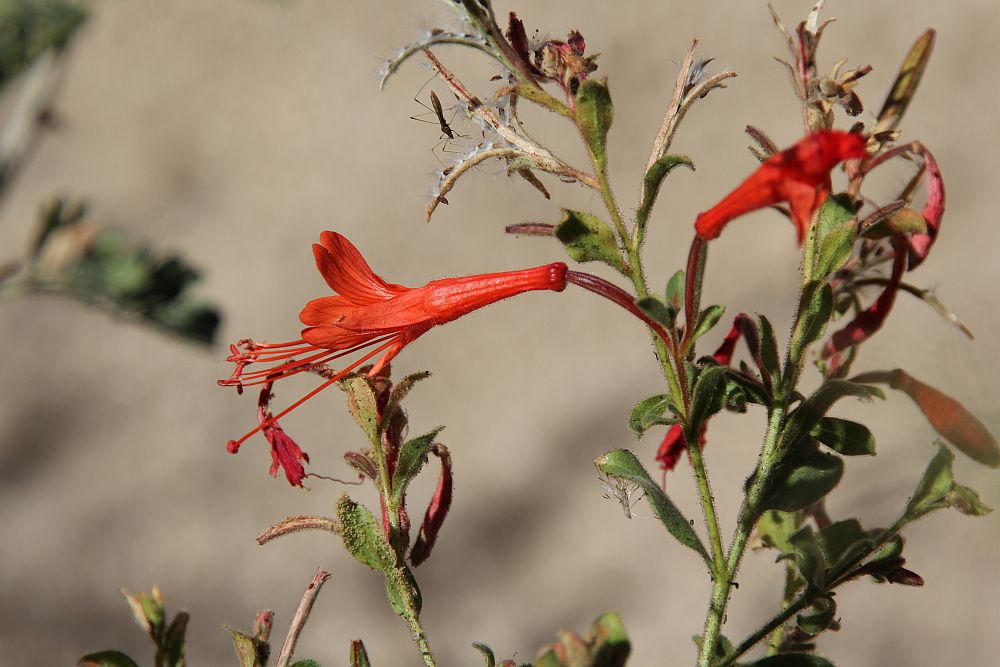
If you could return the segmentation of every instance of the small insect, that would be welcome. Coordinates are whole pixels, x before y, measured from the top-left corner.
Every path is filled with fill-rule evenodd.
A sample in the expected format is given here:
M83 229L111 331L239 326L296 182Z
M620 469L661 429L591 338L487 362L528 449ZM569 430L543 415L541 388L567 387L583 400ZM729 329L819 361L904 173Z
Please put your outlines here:
M604 498L617 501L621 506L626 518L630 519L634 517L633 510L636 504L645 496L645 492L641 491L637 483L625 480L620 478L599 474L599 479L601 483L601 487L605 492L603 496Z
M458 151L448 149L449 143L458 138L467 138L465 134L458 133L451 125L461 109L457 105L446 110L438 95L432 90L430 94L430 106L419 99L420 93L434 77L431 78L418 91L412 100L428 111L424 113L409 117L413 120L437 125L441 133L439 142L430 149L440 163L445 164L437 154L438 152L445 153L457 153ZM445 114L453 108L454 110L449 119Z

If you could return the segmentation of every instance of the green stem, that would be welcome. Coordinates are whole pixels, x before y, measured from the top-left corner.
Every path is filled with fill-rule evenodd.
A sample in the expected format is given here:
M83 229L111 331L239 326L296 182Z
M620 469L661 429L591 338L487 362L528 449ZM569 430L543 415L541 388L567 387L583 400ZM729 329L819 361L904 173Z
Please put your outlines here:
M786 408L782 401L772 409L769 418L764 443L751 486L745 497L741 508L736 532L730 547L723 576L715 576L709 609L702 637L702 645L698 663L698 667L709 667L712 663L712 659L719 636L728 601L730 587L741 562L748 540L759 515L759 506L766 490L772 472L778 460L777 449Z
M806 607L810 601L806 596L802 596L786 607L778 614L745 639L730 653L725 656L719 661L713 664L713 667L726 667L731 664L769 634L782 627L792 616Z
M718 579L723 572L725 565L725 554L721 539L721 534L710 485L697 437L695 437L695 442L687 442L689 458L695 474L696 482L710 540L714 567L713 578Z

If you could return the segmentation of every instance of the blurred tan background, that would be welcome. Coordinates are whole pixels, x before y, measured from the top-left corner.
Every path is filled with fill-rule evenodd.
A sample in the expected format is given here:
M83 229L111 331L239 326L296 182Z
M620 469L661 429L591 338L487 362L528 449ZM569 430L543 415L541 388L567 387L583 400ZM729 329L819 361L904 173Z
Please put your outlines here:
M183 253L205 272L200 294L225 308L221 343L249 336L281 341L297 335L299 308L327 290L312 264L309 246L324 228L347 234L388 280L414 286L442 276L521 268L561 258L554 241L504 236L503 225L523 220L557 221L559 204L600 211L599 197L546 178L554 197L546 202L526 184L482 170L453 193L430 226L421 222L435 168L436 127L408 119L422 110L411 100L430 73L414 60L379 94L376 75L381 59L444 17L440 3L217 0L99 0L73 49L55 106L60 128L43 140L0 210L0 247L14 256L28 243L40 202L59 192L90 200L94 220ZM67 302L38 299L0 303L4 390L0 410L0 663L12 665L70 664L82 653L115 646L148 663L148 650L117 589L163 588L170 608L190 611L189 664L236 664L223 623L247 629L256 609L275 609L278 639L316 566L332 570L296 655L344 665L350 638L362 637L376 666L419 664L405 628L385 603L382 582L326 535L297 535L259 548L257 532L289 514L331 514L341 486L314 480L305 493L265 474L271 457L259 436L234 457L223 446L254 424L255 403L214 386L229 371L224 344L208 352ZM535 294L495 306L425 336L397 359L396 373L433 369L408 402L414 432L442 424L456 467L455 503L431 560L419 569L428 633L443 665L482 664L468 644L476 640L525 662L562 624L582 631L603 610L619 609L635 642L634 665L691 664L710 582L693 556L650 519L625 520L618 505L603 499L591 461L612 446L633 447L650 467L659 433L636 444L624 424L632 404L660 388L643 328L572 287L562 294ZM870 112L877 110L911 41L929 26L939 29L936 51L903 129L935 151L947 181L949 212L936 250L912 280L933 287L978 336L971 344L922 304L901 294L895 318L865 350L857 369L902 367L959 398L999 431L997 279L996 163L1000 142L1000 6L989 0L950 3L837 0L825 12L838 18L822 42L821 61L875 65L858 89ZM701 38L701 52L741 75L698 105L682 126L673 149L693 156L699 171L673 174L664 187L647 246L653 285L662 285L684 259L694 217L735 185L753 166L742 127L755 123L785 146L800 136L798 107L775 55L787 54L763 2L560 2L513 4L527 25L558 36L579 28L610 80L616 105L610 162L623 206L630 207L680 61L693 35ZM907 565L925 577L924 589L856 582L837 596L844 629L822 637L819 649L841 665L993 665L1000 650L999 512L979 521L942 511L908 532ZM887 404L838 406L836 414L871 420L880 448L874 460L849 460L846 481L830 496L830 512L874 526L892 521L931 455L932 431L904 397L892 396ZM790 224L766 211L733 225L712 248L705 299L739 310L767 312L782 334L790 319L798 259ZM764 424L760 413L714 421L706 454L725 525L731 527ZM332 389L283 421L323 475L347 475L341 454L363 442ZM738 640L777 607L781 573L771 553L749 554L724 632ZM490 71L471 51L438 51L469 84L486 93ZM1000 476L959 457L956 475L1000 507ZM536 112L527 121L568 159L583 163L573 135ZM668 482L675 501L702 526L685 462ZM777 6L790 26L806 14L810 3L782 0ZM411 514L419 516L434 477L411 493ZM277 389L285 403L313 383L307 377ZM885 179L886 192L904 182L903 170Z

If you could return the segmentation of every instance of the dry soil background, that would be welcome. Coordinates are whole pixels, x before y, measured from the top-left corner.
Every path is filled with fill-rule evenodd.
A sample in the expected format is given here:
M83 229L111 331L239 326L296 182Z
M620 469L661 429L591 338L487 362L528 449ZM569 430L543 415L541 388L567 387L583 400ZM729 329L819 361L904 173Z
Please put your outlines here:
M441 20L441 3L217 0L99 0L73 51L56 104L60 129L42 142L0 211L0 247L16 255L28 240L40 201L57 192L88 198L96 220L179 251L205 270L201 293L226 309L221 339L293 337L301 304L326 292L308 248L323 228L344 232L391 281L417 286L434 277L519 268L560 258L556 244L504 236L505 223L557 219L559 203L598 211L599 199L549 179L553 202L486 169L453 195L431 225L422 223L438 131L409 119L427 70L411 63L380 94L375 74L381 58ZM223 444L253 423L254 400L214 386L227 373L224 346L207 352L63 301L35 300L0 304L4 364L0 416L0 662L11 665L69 664L82 652L118 646L146 660L149 653L117 589L162 586L170 608L190 611L189 662L193 665L236 664L223 624L247 627L257 608L275 609L278 636L317 565L332 571L297 654L344 665L350 638L364 637L376 666L419 664L404 628L384 602L381 582L323 535L299 535L258 548L257 531L290 514L330 514L341 487L316 481L306 493L265 475L269 456L259 438L231 457ZM660 386L642 328L577 289L534 295L490 308L424 337L398 359L397 372L428 368L436 375L413 393L409 408L415 431L444 423L458 474L454 507L431 561L420 569L427 629L443 665L479 664L472 640L525 660L563 624L582 630L604 609L620 609L636 643L634 665L689 664L710 583L689 551L671 542L654 520L625 521L618 506L602 499L591 461L612 446L633 446L650 462L657 441L633 442L624 424L630 407ZM996 156L1000 147L1000 6L993 1L929 2L838 0L820 57L828 66L841 57L876 66L859 90L876 110L909 44L930 25L939 30L936 52L903 129L934 149L948 182L949 210L939 244L914 279L934 287L979 336L970 344L921 304L901 296L898 316L866 349L858 369L901 366L958 396L999 431L997 304ZM665 186L648 244L654 283L662 283L683 259L693 219L753 168L742 127L755 123L785 145L800 135L797 105L775 56L785 52L763 2L560 2L515 6L529 25L557 35L579 28L610 80L617 109L611 134L613 178L627 207L690 38L740 77L702 102L684 123L673 148L696 159L698 172L674 174ZM821 639L821 650L843 665L992 665L998 654L1000 513L979 521L941 512L910 531L907 562L928 581L923 589L857 583L838 595L844 630ZM705 299L739 310L768 312L781 329L789 320L798 260L789 223L766 211L733 225L713 246ZM849 462L847 482L831 497L831 511L876 525L890 521L931 455L931 430L905 400L894 396L886 406L845 406L840 413L871 419L881 448L874 460ZM756 415L714 422L707 455L725 523L731 526L763 421ZM322 473L344 473L339 454L362 443L333 389L285 421ZM769 554L751 554L724 631L740 638L775 605L780 571ZM956 474L998 507L1000 488L996 474L960 459ZM470 52L442 48L440 54L484 92L489 71ZM539 113L528 119L572 160L583 158L570 134ZM678 504L698 515L684 463L669 484ZM789 24L807 12L807 2L778 2ZM307 378L278 394L289 398L309 385Z

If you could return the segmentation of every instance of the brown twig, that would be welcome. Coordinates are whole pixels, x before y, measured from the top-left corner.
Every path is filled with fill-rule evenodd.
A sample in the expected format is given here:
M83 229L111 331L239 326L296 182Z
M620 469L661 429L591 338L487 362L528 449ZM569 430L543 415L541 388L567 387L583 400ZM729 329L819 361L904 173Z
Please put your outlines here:
M288 632L282 644L276 663L276 667L288 667L299 635L303 629L320 590L322 586L331 575L321 568L318 569L302 597L294 615Z

